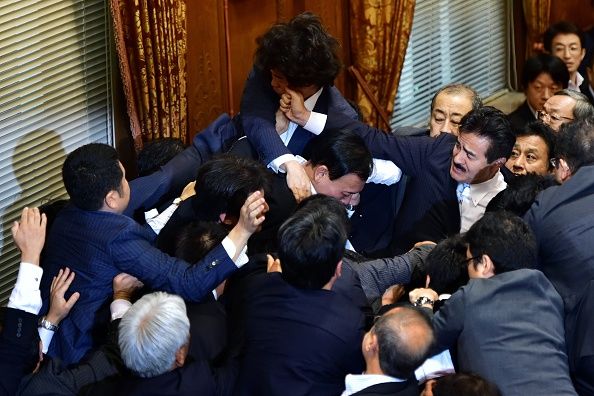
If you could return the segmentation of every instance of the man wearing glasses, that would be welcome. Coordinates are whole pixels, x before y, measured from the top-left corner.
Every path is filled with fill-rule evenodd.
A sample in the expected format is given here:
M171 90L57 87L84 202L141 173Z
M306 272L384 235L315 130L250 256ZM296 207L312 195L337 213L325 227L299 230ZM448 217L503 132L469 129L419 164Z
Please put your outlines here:
M589 102L586 96L578 92L568 89L564 89L557 92L545 102L543 109L537 112L538 119L552 128L555 132L559 131L560 126L565 123L571 122L575 120L582 120L594 116L594 108Z

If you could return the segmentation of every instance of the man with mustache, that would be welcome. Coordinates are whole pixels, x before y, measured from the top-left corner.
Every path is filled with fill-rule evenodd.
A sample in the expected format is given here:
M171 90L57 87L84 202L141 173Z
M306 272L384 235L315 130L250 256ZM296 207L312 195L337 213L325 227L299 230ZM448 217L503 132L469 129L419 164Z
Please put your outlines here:
M438 241L450 235L465 231L482 216L489 201L507 186L499 170L510 156L515 140L511 125L504 113L492 107L486 106L471 111L461 119L458 137L444 133L436 138L422 137L403 137L387 134L377 129L338 114L329 114L325 128L349 129L363 137L374 157L393 161L410 178L401 208L395 220L394 238L387 254L400 254L408 250L418 241L427 240ZM299 93L289 90L281 99L281 108L288 118L300 125L305 125L309 117Z

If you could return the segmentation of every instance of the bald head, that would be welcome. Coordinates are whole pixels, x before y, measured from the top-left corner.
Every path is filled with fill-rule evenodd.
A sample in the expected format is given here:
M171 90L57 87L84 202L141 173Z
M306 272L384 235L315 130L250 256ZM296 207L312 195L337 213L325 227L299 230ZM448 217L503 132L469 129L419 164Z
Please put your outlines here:
M417 309L412 307L397 307L386 313L379 319L371 330L375 335L377 339L379 363L381 369L387 375L403 379L407 378L413 373L415 369L423 363L434 340L433 329L428 317Z
M477 92L469 86L464 84L449 84L439 89L432 98L431 105L431 110L429 126L431 137L435 137L442 133L448 133L457 134L459 125L462 117L472 110L482 106L481 100Z

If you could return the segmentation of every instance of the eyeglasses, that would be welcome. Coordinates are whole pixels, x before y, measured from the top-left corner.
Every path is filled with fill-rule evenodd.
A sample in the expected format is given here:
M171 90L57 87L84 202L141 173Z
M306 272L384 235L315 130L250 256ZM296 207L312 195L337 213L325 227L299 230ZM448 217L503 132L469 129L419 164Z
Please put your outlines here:
M539 120L549 122L552 120L555 122L560 122L563 120L573 121L573 118L566 117L555 114L554 113L550 114L543 110L538 110L537 112L537 116Z

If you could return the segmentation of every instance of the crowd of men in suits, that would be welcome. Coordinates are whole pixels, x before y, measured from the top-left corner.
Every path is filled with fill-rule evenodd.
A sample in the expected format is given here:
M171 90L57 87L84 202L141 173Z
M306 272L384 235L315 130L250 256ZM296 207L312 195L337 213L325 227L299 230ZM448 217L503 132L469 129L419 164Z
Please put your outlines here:
M173 147L171 159L129 183L114 148L94 142L70 152L61 170L70 201L48 208L26 208L11 230L22 255L18 278L4 314L4 328L0 337L1 394L250 395L420 395L587 395L594 394L594 226L594 109L585 96L566 88L580 85L574 38L581 36L568 24L553 25L544 40L548 53L529 59L523 72L527 101L510 116L483 104L474 89L461 83L443 86L433 97L428 129L404 128L388 133L361 123L355 110L332 84L340 68L337 41L327 33L317 16L306 12L285 23L276 24L260 37L238 116L221 115L182 151Z

